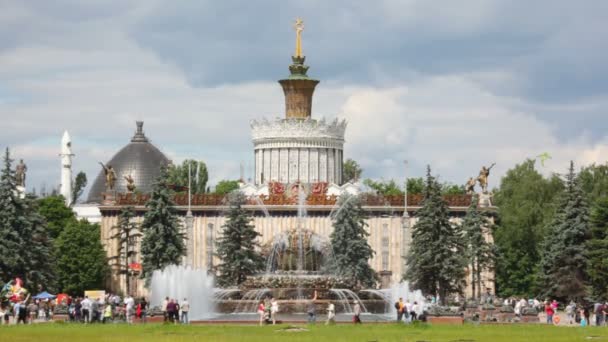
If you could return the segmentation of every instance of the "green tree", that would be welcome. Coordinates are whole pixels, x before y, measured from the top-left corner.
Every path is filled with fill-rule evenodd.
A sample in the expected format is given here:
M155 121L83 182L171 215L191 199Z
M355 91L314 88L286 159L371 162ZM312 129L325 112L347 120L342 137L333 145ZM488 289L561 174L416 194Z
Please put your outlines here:
M587 197L588 203L594 203L599 198L608 196L608 163L604 164L593 164L582 168L578 176L583 192Z
M588 263L586 268L588 274L593 297L597 300L604 300L608 299L608 197L601 197L596 200L590 212L590 221L591 237L587 244L587 251Z
M168 184L184 187L188 187L188 173L191 172L191 194L201 194L207 192L208 172L205 162L188 159L183 161L181 165L172 165L169 169L169 173Z
M446 303L447 296L452 293L461 293L464 285L464 274L466 263L461 233L458 226L451 224L449 220L449 208L440 195L440 186L431 174L430 167L427 167L426 183L422 207L417 213L417 221L413 228L411 246L407 256L407 270L404 278L410 281L413 287L419 289L426 294L438 294L442 303Z
M70 207L66 206L64 197L60 195L53 196L50 196L39 199L37 204L39 213L43 216L46 221L50 237L54 239L60 235L64 228L73 223L76 222L76 216Z
M539 281L545 295L569 300L580 301L584 299L588 293L587 283L588 277L584 266L588 264L588 260L585 247L589 236L588 207L580 183L576 177L573 161L571 162L568 174L566 175L565 188L558 199L557 210L549 226L548 233L543 242L542 246Z
M239 189L239 181L237 180L222 180L216 185L214 193L220 195L226 195L234 191Z
M535 161L529 159L507 171L506 175L502 178L499 189L495 192L494 203L498 208L498 218L494 233L495 245L497 250L496 269L496 285L498 294L505 297L516 295L536 296L539 291L536 287L536 278L537 270L540 259L540 244L545 234L545 227L554 215L554 199L563 187L562 182L555 176L548 179L544 178L535 168Z
M464 185L458 185L452 184L448 182L445 182L441 184L441 191L442 195L462 195L466 193L465 188L464 190Z
M349 182L355 182L360 179L361 175L362 175L363 171L359 164L354 160L349 158L343 163L343 179L344 183Z
M81 171L77 174L77 175L74 181L73 188L72 192L73 191L72 195L73 203L76 203L84 191L85 188L87 184L87 177L85 173Z
M105 252L101 242L100 231L99 225L95 224L91 224L85 220L72 222L63 230L58 238L55 242L55 247L56 263L55 267L57 274L58 290L74 296L83 294L85 290L100 289L104 288L104 283L106 278L109 274L109 269Z
M184 241L185 237L181 229L181 223L178 219L172 198L172 193L168 186L168 175L167 168L163 167L159 176L153 186L151 196L146 205L147 210L144 216L144 220L142 224L143 237L141 245L142 267L142 276L148 282L155 270L161 270L170 265L179 265L183 256L185 256L187 252Z
M47 228L43 218L38 212L33 197L29 195L23 199L18 196L15 175L11 167L12 163L9 150L7 147L4 158L4 164L0 174L0 256L0 278L4 281L17 277L22 278L30 289L36 289L40 286L47 286L52 285L53 277L51 266L52 259L51 250L51 241L47 234Z
M369 235L365 228L367 224L365 220L365 213L358 198L351 195L343 194L340 198L337 205L341 208L334 219L333 226L333 230L330 236L331 245L334 259L334 266L339 275L348 279L356 286L367 287L375 287L378 277L376 273L369 264L369 260L373 257L374 252L368 242L367 238Z
M251 223L251 217L242 207L246 200L242 193L231 193L229 196L229 209L227 215L227 219L216 245L217 249L217 255L220 259L220 263L217 268L220 274L217 277L218 285L223 286L236 286L242 283L248 275L252 275L260 271L264 268L264 259L259 252L259 246L257 239L260 235Z
M481 299L481 290L482 284L481 275L482 271L491 268L494 256L493 245L488 241L487 237L490 232L490 224L491 222L484 211L480 211L478 207L478 196L475 195L469 207L461 225L461 229L464 235L464 243L466 251L467 262L470 268L472 292L475 299Z
M120 274L125 276L126 289L131 290L130 283L129 264L136 261L135 256L138 254L135 248L137 239L142 236L139 225L134 221L135 215L133 207L127 206L122 209L119 215L117 224L112 228L113 232L110 238L118 242L118 246L117 255L110 258L113 266L118 272Z
M403 191L400 186L396 182L396 181L391 179L387 181L383 180L379 181L375 181L371 179L365 179L362 183L380 195L386 196L390 196L403 195Z
M408 194L422 194L424 191L425 186L425 182L424 178L420 177L416 177L414 178L408 178L407 181L407 190Z

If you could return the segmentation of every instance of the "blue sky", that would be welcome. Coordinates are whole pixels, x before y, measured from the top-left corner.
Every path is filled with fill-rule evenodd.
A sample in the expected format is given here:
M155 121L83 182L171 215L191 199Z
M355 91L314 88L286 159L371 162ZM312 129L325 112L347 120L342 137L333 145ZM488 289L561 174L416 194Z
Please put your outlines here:
M483 165L498 163L489 183L496 185L505 171L524 159L548 151L553 157L542 170L546 173L564 171L570 158L579 164L605 163L608 156L608 51L607 2L591 0L580 2L555 0L517 1L480 0L462 1L319 1L128 1L0 1L0 146L10 146L15 158L24 158L29 167L29 188L59 184L59 144L63 130L70 130L76 155L74 169L86 171L91 181L99 171L97 161L106 161L131 138L137 120L144 120L146 134L176 163L188 157L207 161L213 181L238 177L241 161L251 169L252 157L249 123L254 118L283 116L283 95L277 80L287 75L294 44L293 20L300 15L304 20L303 48L311 76L321 80L313 105L313 117L347 118L345 155L360 161L368 178L402 178L402 160L410 160L410 176L421 176L427 163L445 180L462 184Z

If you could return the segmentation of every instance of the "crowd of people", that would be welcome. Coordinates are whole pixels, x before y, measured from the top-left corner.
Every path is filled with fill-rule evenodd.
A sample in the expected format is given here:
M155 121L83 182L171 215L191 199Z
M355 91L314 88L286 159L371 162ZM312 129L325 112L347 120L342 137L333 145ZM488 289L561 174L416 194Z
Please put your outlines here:
M410 323L417 320L422 308L417 301L410 302L409 300L403 301L403 298L399 298L399 299L394 305L396 310L397 316L397 322L403 322Z
M190 305L186 297L181 303L177 300L166 297L161 306L165 323L178 323L189 324L189 317Z

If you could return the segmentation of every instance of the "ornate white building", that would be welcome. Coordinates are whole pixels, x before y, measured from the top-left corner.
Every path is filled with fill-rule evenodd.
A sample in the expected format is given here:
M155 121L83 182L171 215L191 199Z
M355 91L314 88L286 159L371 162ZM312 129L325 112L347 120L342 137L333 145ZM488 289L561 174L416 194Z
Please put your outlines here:
M292 57L293 63L290 67L291 75L287 78L279 81L285 93L286 112L284 120L279 118L272 120L254 120L251 124L255 158L255 185L259 186L271 182L292 183L296 182L307 183L326 182L340 185L342 181L343 147L346 122L337 120L327 123L324 119L318 120L311 118L312 97L318 80L310 79L306 74L308 66L304 65L305 57L301 56Z

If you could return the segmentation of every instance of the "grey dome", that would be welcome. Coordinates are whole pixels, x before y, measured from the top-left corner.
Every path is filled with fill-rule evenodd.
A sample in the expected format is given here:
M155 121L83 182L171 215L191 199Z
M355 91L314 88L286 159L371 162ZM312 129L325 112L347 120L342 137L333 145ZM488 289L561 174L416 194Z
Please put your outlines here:
M157 148L148 141L143 131L143 122L137 121L137 130L130 143L124 147L118 152L105 165L112 166L116 174L116 181L114 189L117 193L127 193L127 182L124 177L131 175L134 181L136 188L135 192L146 193L151 192L152 186L155 180L159 175L161 166L167 166L170 162L168 158ZM106 192L105 175L101 169L89 192L87 202L90 203L101 203L102 199L102 193Z

